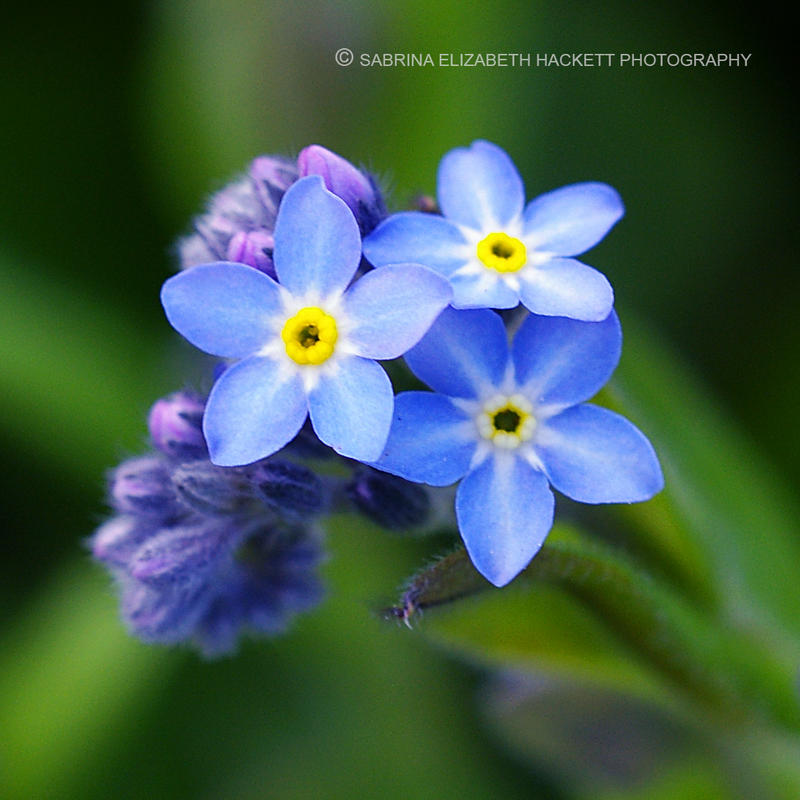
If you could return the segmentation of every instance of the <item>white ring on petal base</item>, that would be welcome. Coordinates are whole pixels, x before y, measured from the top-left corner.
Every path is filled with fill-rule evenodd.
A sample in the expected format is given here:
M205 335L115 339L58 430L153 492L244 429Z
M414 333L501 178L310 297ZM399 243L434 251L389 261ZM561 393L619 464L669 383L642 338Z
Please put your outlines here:
M542 265L547 263L555 257L553 253L537 251L530 241L530 237L524 235L521 216L502 228L486 228L479 230L458 226L467 244L457 250L465 262L448 276L451 281L455 278L472 278L476 287L480 291L478 287L503 283L519 299L524 277ZM493 233L502 233L513 239L518 239L526 248L526 261L518 270L503 272L486 265L478 255L478 245ZM456 296L454 303L455 308L468 304ZM456 290L458 281L453 285Z
M507 450L514 450L532 439L537 426L537 421L533 413L533 405L525 396L517 393L509 396L501 394L494 395L482 404L480 412L475 419L479 434L485 440L489 442L496 448ZM517 417L517 423L514 431L499 428L497 424L497 416L505 412L512 414Z

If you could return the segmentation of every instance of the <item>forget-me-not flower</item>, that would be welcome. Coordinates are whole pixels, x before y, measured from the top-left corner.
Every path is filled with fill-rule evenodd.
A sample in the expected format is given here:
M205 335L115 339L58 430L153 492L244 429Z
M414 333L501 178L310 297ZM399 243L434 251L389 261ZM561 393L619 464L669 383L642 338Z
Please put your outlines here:
M194 345L210 354L240 361L224 371L209 395L203 426L212 462L223 467L249 464L279 450L297 434L308 414L318 438L342 455L369 462L380 457L392 419L393 393L389 378L375 359L394 359L416 344L451 298L451 288L440 275L421 265L403 264L372 271L349 286L361 259L361 239L357 222L345 202L325 189L322 177L314 175L296 181L283 196L275 225L273 261L278 281L247 265L223 262L193 267L168 279L162 290L162 300L169 322Z
M615 370L621 351L621 330L615 312L600 322L583 322L564 318L529 315L519 327L510 346L502 319L493 310L445 310L425 337L404 356L408 365L434 392L411 391L397 395L391 432L384 453L375 466L406 479L435 486L450 485L460 480L455 503L458 526L474 566L490 581L500 587L513 579L538 551L553 523L554 498L549 485L571 498L584 503L636 502L648 499L662 489L663 480L658 460L648 440L634 425L616 413L584 402L596 393Z
M424 263L448 278L453 288L455 308L513 308L520 302L535 314L594 321L606 319L613 305L613 290L603 274L573 258L597 244L625 212L619 194L607 184L592 182L574 184L546 193L525 205L524 187L520 176L509 156L494 144L476 140L469 149L456 148L444 156L438 169L438 200L443 216L418 212L403 212L387 218L364 242L364 254L377 267L400 262Z

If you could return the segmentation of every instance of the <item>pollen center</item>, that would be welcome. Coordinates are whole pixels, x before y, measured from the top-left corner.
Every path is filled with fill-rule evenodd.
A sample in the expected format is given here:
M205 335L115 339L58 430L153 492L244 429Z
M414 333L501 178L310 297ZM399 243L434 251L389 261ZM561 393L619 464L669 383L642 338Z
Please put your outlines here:
M492 232L477 244L477 255L481 262L488 268L503 273L519 271L525 264L527 259L526 246L518 239L501 232Z
M317 365L323 363L332 355L338 336L337 326L333 317L318 307L304 307L284 323L281 335L288 356L297 363Z
M532 407L530 403L525 397L516 394L509 397L500 395L494 397L484 404L483 409L477 419L479 431L483 438L491 441L494 445L507 449L512 449L531 439L536 426L536 421L532 413Z

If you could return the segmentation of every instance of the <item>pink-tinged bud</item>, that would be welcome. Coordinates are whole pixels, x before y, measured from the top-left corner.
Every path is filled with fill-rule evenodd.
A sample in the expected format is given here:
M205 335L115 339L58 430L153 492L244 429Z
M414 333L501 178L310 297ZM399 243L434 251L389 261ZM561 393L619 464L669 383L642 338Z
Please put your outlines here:
M150 456L143 456L123 462L113 473L110 482L110 495L112 504L118 512L165 520L177 513L177 500L166 464L162 457Z
M151 409L148 418L148 425L152 443L159 450L169 456L183 460L190 460L207 456L207 450L201 426L205 406L202 399L188 392L177 392L157 401Z
M248 170L250 178L258 184L270 184L280 190L284 191L298 179L297 169L291 162L281 158L270 156L259 156L252 161Z
M274 247L274 241L273 236L263 229L249 231L242 231L234 235L229 241L226 256L228 261L243 263L256 268L268 274L272 277L276 277L272 259L272 251Z
M383 214L383 202L369 178L356 168L348 161L319 145L310 145L300 152L297 162L300 177L311 175L318 175L322 177L327 189L344 200L355 216L363 231L372 229Z
M263 226L271 230L274 225L278 207L284 193L298 178L296 166L289 161L271 156L259 156L251 162L248 172L249 178L265 214Z
M122 515L112 518L99 527L92 538L90 544L93 556L98 560L115 567L123 567L145 539L152 534L152 528L146 525L142 516Z

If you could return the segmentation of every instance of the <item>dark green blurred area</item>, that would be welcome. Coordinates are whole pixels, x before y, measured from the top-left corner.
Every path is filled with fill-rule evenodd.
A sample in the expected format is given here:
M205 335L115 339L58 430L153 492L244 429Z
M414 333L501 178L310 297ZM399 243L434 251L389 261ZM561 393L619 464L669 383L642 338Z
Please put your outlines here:
M800 478L796 307L800 283L790 236L796 227L796 101L785 70L790 60L767 13L749 16L712 4L495 3L482 11L454 2L374 4L227 2L123 3L108 8L86 3L16 10L0 32L3 122L0 152L0 343L0 439L5 457L4 556L0 564L0 713L21 753L0 744L0 795L7 774L15 797L385 797L560 797L553 788L502 751L480 723L474 694L482 675L448 659L414 633L378 622L374 610L393 599L397 586L442 543L408 542L340 520L332 536L329 602L282 640L246 646L240 657L210 666L185 653L146 648L124 638L106 577L82 552L82 542L103 514L103 471L145 445L144 415L153 399L200 377L201 365L162 320L157 289L173 268L169 249L208 195L258 153L293 153L315 141L367 166L384 179L398 208L417 192L434 192L436 166L443 152L479 137L497 142L516 160L529 196L579 180L605 180L621 190L627 217L586 260L613 280L621 313L641 316L675 346L791 486ZM361 52L752 52L748 68L560 68L482 69L337 67L332 53L345 46ZM675 435L681 435L681 408L675 408Z

